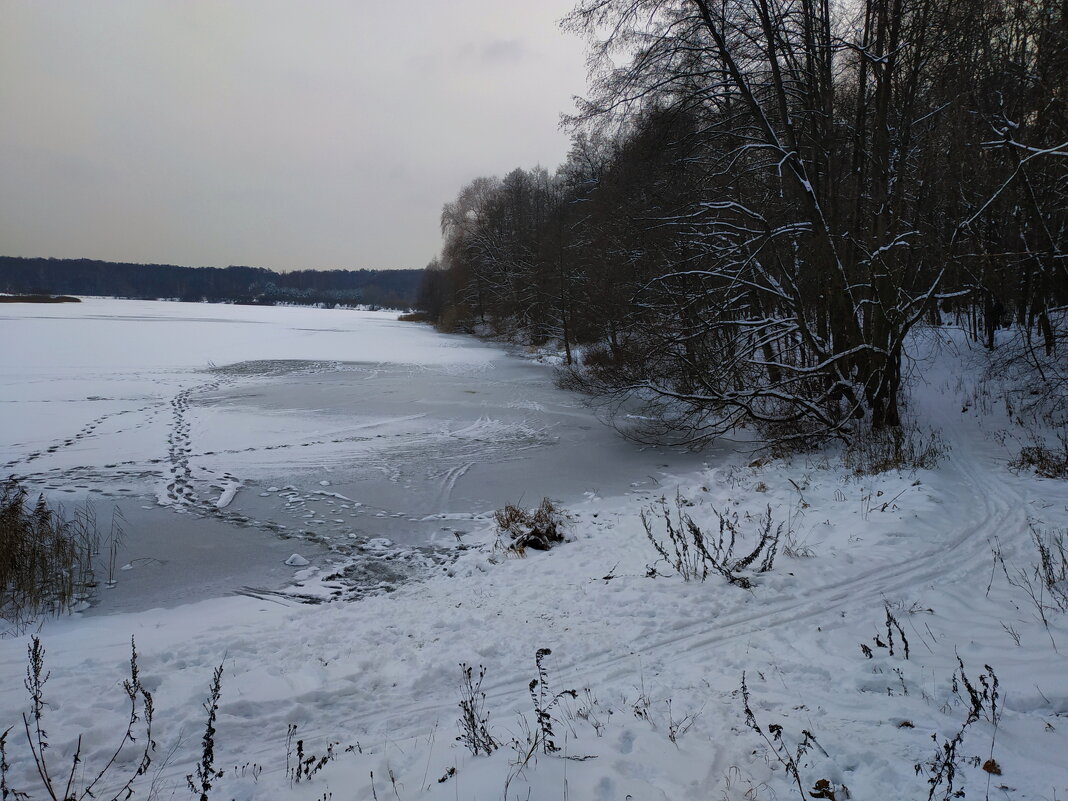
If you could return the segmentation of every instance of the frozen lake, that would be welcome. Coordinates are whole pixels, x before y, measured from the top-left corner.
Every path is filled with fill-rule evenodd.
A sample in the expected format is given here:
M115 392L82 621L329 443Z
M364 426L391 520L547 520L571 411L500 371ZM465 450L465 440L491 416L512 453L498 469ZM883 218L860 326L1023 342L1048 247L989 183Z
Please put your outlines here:
M491 511L509 502L533 505L545 494L566 504L593 495L613 496L670 483L665 477L701 464L698 456L667 449L643 448L620 438L573 395L553 387L552 369L469 337L445 335L381 312L88 299L79 304L0 306L0 381L0 471L69 506L91 500L105 525L117 507L129 522L119 586L97 600L100 612L165 605L253 588L275 590L295 581L326 595L391 586L420 571L443 569L468 529L485 527ZM296 572L282 561L296 551L313 561L310 568Z

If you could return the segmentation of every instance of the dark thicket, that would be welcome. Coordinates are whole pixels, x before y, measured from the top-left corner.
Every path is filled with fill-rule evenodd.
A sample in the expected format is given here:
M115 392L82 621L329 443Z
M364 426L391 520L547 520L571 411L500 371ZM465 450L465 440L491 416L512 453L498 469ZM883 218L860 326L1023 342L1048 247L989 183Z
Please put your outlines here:
M1068 0L1038 5L1027 0L776 0L583 0L564 24L590 38L593 90L573 121L573 151L553 175L541 168L471 181L443 211L444 249L425 274L419 302L447 327L485 330L536 343L555 337L566 350L571 384L644 424L638 435L703 443L741 424L754 424L771 440L810 439L897 426L905 343L915 324L954 319L989 349L999 345L996 329L1014 323L1016 350L1038 376L1062 376L1068 328Z
M231 301L266 304L287 303L336 305L361 303L407 309L414 304L421 274L419 270L302 270L280 273L262 268L235 266L224 268L120 263L82 259L55 259L0 257L0 291L16 293L91 295L146 299L169 298L190 301Z

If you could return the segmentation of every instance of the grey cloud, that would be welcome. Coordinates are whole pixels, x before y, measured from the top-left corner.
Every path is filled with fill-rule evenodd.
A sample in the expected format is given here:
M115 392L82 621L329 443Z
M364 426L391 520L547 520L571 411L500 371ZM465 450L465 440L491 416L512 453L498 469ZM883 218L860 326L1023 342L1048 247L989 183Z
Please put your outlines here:
M527 54L527 49L523 41L519 39L500 39L481 46L480 55L482 61L491 64L513 63L523 60Z
M556 24L574 0L457 0L388 5L374 0L215 0L209 4L177 4L167 0L101 0L57 8L37 0L5 0L0 42L0 251L5 255L72 257L193 264L251 264L282 269L324 266L423 266L440 247L439 208L477 175L502 174L517 166L556 165L567 154L568 142L555 123L586 84L581 42L561 34Z

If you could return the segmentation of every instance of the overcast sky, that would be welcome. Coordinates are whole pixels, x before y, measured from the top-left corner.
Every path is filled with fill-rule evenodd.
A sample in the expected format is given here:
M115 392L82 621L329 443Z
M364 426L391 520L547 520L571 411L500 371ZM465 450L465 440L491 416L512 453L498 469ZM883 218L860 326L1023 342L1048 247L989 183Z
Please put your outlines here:
M557 166L569 144L557 121L586 86L582 42L557 27L573 0L102 0L67 2L0 0L0 255L70 257L196 265L244 264L279 269L421 267L440 249L439 212L466 182L479 175L504 173L517 166Z

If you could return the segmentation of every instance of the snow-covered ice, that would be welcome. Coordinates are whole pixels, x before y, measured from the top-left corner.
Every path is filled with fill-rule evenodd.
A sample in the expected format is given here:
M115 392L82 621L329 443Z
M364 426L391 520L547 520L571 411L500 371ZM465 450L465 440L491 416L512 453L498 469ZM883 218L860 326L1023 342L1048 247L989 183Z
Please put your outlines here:
M554 388L547 368L510 357L503 349L460 336L444 336L382 312L85 299L81 304L6 306L0 316L0 337L20 345L0 353L4 414L0 424L0 470L69 504L93 499L103 514L116 504L130 522L126 556L143 567L93 608L98 613L180 602L252 586L274 591L291 578L278 573L280 539L306 539L309 547L351 557L354 543L385 535L408 551L407 568L395 559L369 579L376 588L387 573L390 584L449 558L455 535L435 514L458 514L469 520L537 492L566 500L588 490L624 490L637 474L646 487L701 462L693 455L647 452L621 440L573 396ZM344 518L330 511L339 500L350 504ZM248 551L258 534L265 547Z

